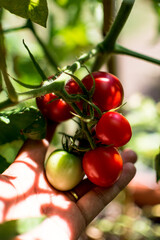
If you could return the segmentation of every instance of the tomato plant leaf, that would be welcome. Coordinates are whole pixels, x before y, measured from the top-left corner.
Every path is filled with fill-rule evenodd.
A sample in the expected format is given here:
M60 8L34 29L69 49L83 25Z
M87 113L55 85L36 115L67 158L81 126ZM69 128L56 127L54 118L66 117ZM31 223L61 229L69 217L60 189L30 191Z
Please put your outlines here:
M23 139L23 140L27 137L31 137L32 133L33 134L35 139L35 134L37 131L36 139L40 139L44 137L45 129L45 125L44 121L45 121L42 115L37 108L33 107L22 107L24 108L12 110L7 112L1 112L0 115L0 144L2 144L13 141L14 140ZM23 130L27 132L27 128L30 128L30 131L28 133L30 135L26 135L22 134ZM32 129L31 127L32 124Z
M156 178L157 182L160 180L160 152L156 155L155 160L155 164L156 176L157 180Z
M24 18L29 19L34 22L44 27L46 27L47 18L48 16L48 12L47 1L45 0L23 0L23 2L20 0L0 0L0 7L2 7L6 9L12 13L16 15Z
M7 221L1 224L0 225L0 239L6 240L10 240L14 238L16 236L24 233L29 231L40 224L42 222L45 220L46 216L42 216L40 217L28 218L13 220Z
M2 165L4 161L6 161L6 165L5 163L3 167L4 169L2 170L5 170L15 159L18 153L24 142L23 140L14 140L14 141L0 145L0 152L1 156L3 159L1 159L0 162L1 165L1 160L2 160ZM1 166L0 164L0 168Z
M43 119L42 115L39 115L31 124L22 130L23 134L28 138L35 140L43 139L45 137L46 133L46 122L44 118Z
M6 168L8 168L9 164L10 165L3 156L0 155L0 174L3 173Z

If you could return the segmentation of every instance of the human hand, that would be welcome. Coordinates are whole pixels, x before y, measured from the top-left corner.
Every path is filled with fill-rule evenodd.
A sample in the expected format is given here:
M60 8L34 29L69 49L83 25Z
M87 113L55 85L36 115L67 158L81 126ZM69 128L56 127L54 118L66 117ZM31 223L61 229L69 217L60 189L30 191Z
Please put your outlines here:
M118 181L111 187L106 189L98 187L94 185L86 179L82 182L70 192L62 192L58 191L51 186L46 179L44 171L44 159L49 145L49 141L45 139L40 141L27 140L20 151L14 162L0 177L0 187L1 191L0 198L0 221L2 222L13 219L17 219L27 217L38 217L42 215L47 215L47 218L39 225L28 233L16 237L14 240L47 240L54 239L63 240L67 239L72 240L77 239L85 229L88 224L98 215L103 208L117 196L122 189L126 187L126 186L135 175L135 170L134 163L136 160L136 154L130 150L126 150L122 152L122 157L124 161L123 171ZM75 199L71 192L75 192L78 199Z

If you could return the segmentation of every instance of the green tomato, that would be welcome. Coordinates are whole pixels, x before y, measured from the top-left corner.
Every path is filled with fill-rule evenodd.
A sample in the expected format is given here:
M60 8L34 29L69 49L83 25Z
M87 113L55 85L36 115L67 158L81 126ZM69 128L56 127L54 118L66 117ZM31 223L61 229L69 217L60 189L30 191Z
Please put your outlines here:
M62 191L66 191L71 189L73 188L83 179L84 175L84 171L83 171L81 158L73 154L67 152L63 150L60 150L52 152L45 163L46 176L50 184L55 188Z

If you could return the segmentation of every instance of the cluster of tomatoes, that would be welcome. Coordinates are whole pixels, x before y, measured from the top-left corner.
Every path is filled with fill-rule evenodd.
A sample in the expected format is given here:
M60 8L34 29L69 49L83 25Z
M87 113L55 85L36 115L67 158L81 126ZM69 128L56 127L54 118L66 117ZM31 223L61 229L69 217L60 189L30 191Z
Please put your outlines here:
M89 94L94 86L94 91L91 98L91 103L99 109L102 114L100 115L94 108L94 113L96 121L95 125L88 129L92 137L92 141L94 141L95 147L89 149L81 155L76 155L75 153L64 150L57 150L52 153L51 154L45 163L46 176L49 182L56 188L63 191L69 190L76 186L83 178L85 174L91 182L99 186L108 187L114 184L121 174L123 166L123 161L119 152L118 148L126 144L130 140L132 133L130 124L126 118L116 110L122 105L124 94L123 88L121 83L117 77L109 73L98 71L84 77L81 82ZM61 122L73 117L72 112L74 111L71 106L62 99L57 97L54 93L50 93L36 99L37 105L44 116L55 122ZM65 87L66 92L71 95L83 94L83 90L75 80L71 78L66 84ZM83 99L75 103L83 113ZM89 114L89 110L87 110L87 114ZM89 105L87 109L91 106Z

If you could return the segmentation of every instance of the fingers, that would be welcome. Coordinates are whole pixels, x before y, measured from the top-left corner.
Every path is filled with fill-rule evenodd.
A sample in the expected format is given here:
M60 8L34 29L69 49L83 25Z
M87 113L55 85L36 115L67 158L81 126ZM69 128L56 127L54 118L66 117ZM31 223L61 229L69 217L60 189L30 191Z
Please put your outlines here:
M82 180L77 186L70 191L65 194L72 200L72 201L77 202L78 198L79 199L92 189L92 188L96 186L92 183L86 178L87 179Z
M125 149L121 154L122 158L124 162L130 162L135 163L137 160L137 155L133 150L129 149Z
M86 225L87 225L99 214L101 210L119 194L122 189L124 189L134 176L136 171L135 167L134 167L133 163L129 162L128 162L124 164L124 166L123 171L118 181L111 187L106 189L104 188L98 187L94 187L77 201L77 204L80 210L86 221Z
M81 181L79 185L78 185L68 193L67 194L71 200L75 201L75 202L83 196L88 192L96 186L87 179L83 179L85 180ZM121 153L124 163L128 162L135 163L137 159L137 155L134 151L129 149L126 149Z
M27 140L20 151L15 160L5 171L2 175L5 175L14 186L17 190L17 194L25 196L26 192L33 191L34 191L34 185L36 185L40 175L42 176L44 167L43 166L44 158L49 145L48 141L44 140L39 141Z
M43 165L45 157L45 155L47 151L49 146L49 142L51 141L52 137L57 126L57 123L49 122L48 120L47 124L47 128L46 139L39 140L35 140L27 139L20 150L15 160L3 174L11 176L14 174L14 176L17 176L22 173L25 172L26 168L30 169L31 170L36 167L38 172L41 170L43 170Z

